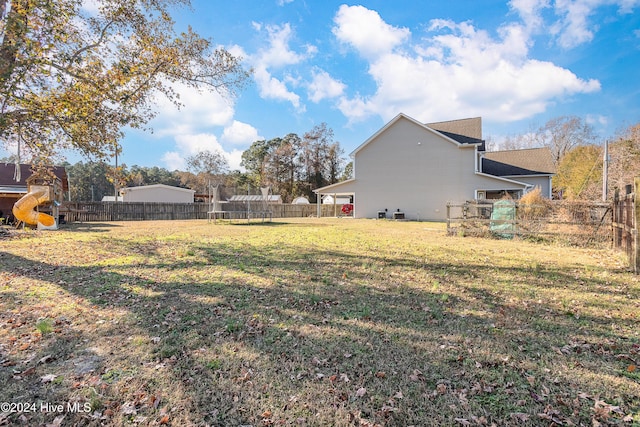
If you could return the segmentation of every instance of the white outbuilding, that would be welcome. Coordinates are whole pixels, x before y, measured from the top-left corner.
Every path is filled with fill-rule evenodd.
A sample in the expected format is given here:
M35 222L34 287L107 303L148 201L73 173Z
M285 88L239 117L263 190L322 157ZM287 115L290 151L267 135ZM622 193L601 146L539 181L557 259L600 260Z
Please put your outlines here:
M154 184L145 186L131 187L122 188L120 192L123 202L148 202L171 203L194 203L194 190L160 184Z

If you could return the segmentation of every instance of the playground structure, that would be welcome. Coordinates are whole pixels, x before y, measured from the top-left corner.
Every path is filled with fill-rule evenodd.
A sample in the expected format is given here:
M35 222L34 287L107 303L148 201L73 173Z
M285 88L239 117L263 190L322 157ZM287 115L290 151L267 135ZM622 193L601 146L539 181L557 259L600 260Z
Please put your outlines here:
M18 221L18 225L22 223L31 225L46 229L57 229L59 218L59 213L58 208L61 204L63 197L62 184L60 179L45 172L33 174L27 181L28 188L27 194L20 198L14 205L12 210L13 214Z
M217 222L218 219L237 220L237 219L250 221L252 219L261 219L263 223L266 220L272 221L273 214L269 204L272 197L270 186L260 188L260 194L252 195L249 188L247 195L238 195L231 197L228 201L224 202L218 200L219 197L218 186L211 188L211 209L207 212L209 221Z

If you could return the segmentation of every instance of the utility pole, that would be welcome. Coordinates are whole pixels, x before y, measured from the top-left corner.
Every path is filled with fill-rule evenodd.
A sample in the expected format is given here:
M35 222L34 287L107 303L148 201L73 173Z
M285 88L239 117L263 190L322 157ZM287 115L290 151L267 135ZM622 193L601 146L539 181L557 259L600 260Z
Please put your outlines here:
M602 201L606 203L608 196L608 174L609 158L608 147L609 145L608 140L605 140L604 152L603 163L603 178L602 197Z

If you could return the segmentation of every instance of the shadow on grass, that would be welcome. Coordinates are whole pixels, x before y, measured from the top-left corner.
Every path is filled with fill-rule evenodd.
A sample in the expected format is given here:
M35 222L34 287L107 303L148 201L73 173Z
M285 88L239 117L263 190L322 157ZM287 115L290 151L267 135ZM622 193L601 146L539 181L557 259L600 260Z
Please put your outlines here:
M149 258L143 263L112 267L70 267L4 254L0 270L9 276L42 281L60 290L60 301L72 296L77 307L87 307L95 313L62 320L66 332L41 338L44 345L31 358L32 362L53 354L53 362L26 364L36 368L33 374L13 381L12 367L24 362L2 342L6 367L0 369L1 384L12 384L0 393L0 401L48 399L53 403L85 398L96 406L95 419L89 414L65 414L72 422L121 425L135 420L160 423L166 415L174 425L217 425L266 424L279 421L307 425L349 425L361 420L388 425L424 425L426 421L446 426L481 417L501 425L536 425L541 414L576 423L591 423L595 395L621 407L625 414L638 409L638 379L624 374L624 366L615 356L630 351L636 319L583 314L540 296L590 293L595 289L609 296L638 298L637 289L624 289L597 278L585 278L577 285L574 274L553 269L505 268L476 263L435 263L373 254L364 258L346 252L283 248L282 243L257 246L241 242L192 245L193 256L167 260L152 244L141 248ZM17 311L28 297L9 289L3 292L3 306ZM501 277L516 277L523 289L496 286L492 281ZM56 369L64 380L58 384L38 382L38 377ZM36 413L29 420L37 423L50 422L56 414ZM616 301L601 302L615 317ZM37 312L25 320L36 324Z
M113 228L118 228L123 226L111 223L93 222L72 222L70 223L61 224L60 228L66 231L79 232L106 232Z

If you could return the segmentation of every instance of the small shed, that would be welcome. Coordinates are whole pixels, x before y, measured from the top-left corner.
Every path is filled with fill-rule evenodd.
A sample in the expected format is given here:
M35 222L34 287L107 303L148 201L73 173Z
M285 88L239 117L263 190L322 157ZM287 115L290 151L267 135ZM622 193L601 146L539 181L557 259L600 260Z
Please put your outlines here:
M122 196L118 196L117 198L114 196L103 196L102 200L100 201L105 202L122 202L123 200Z
M147 202L170 203L194 203L194 198L195 190L159 184L135 187L127 187L120 190L123 202Z
M310 204L309 200L307 197L301 196L300 197L296 197L292 202L292 204L297 205L305 205Z

